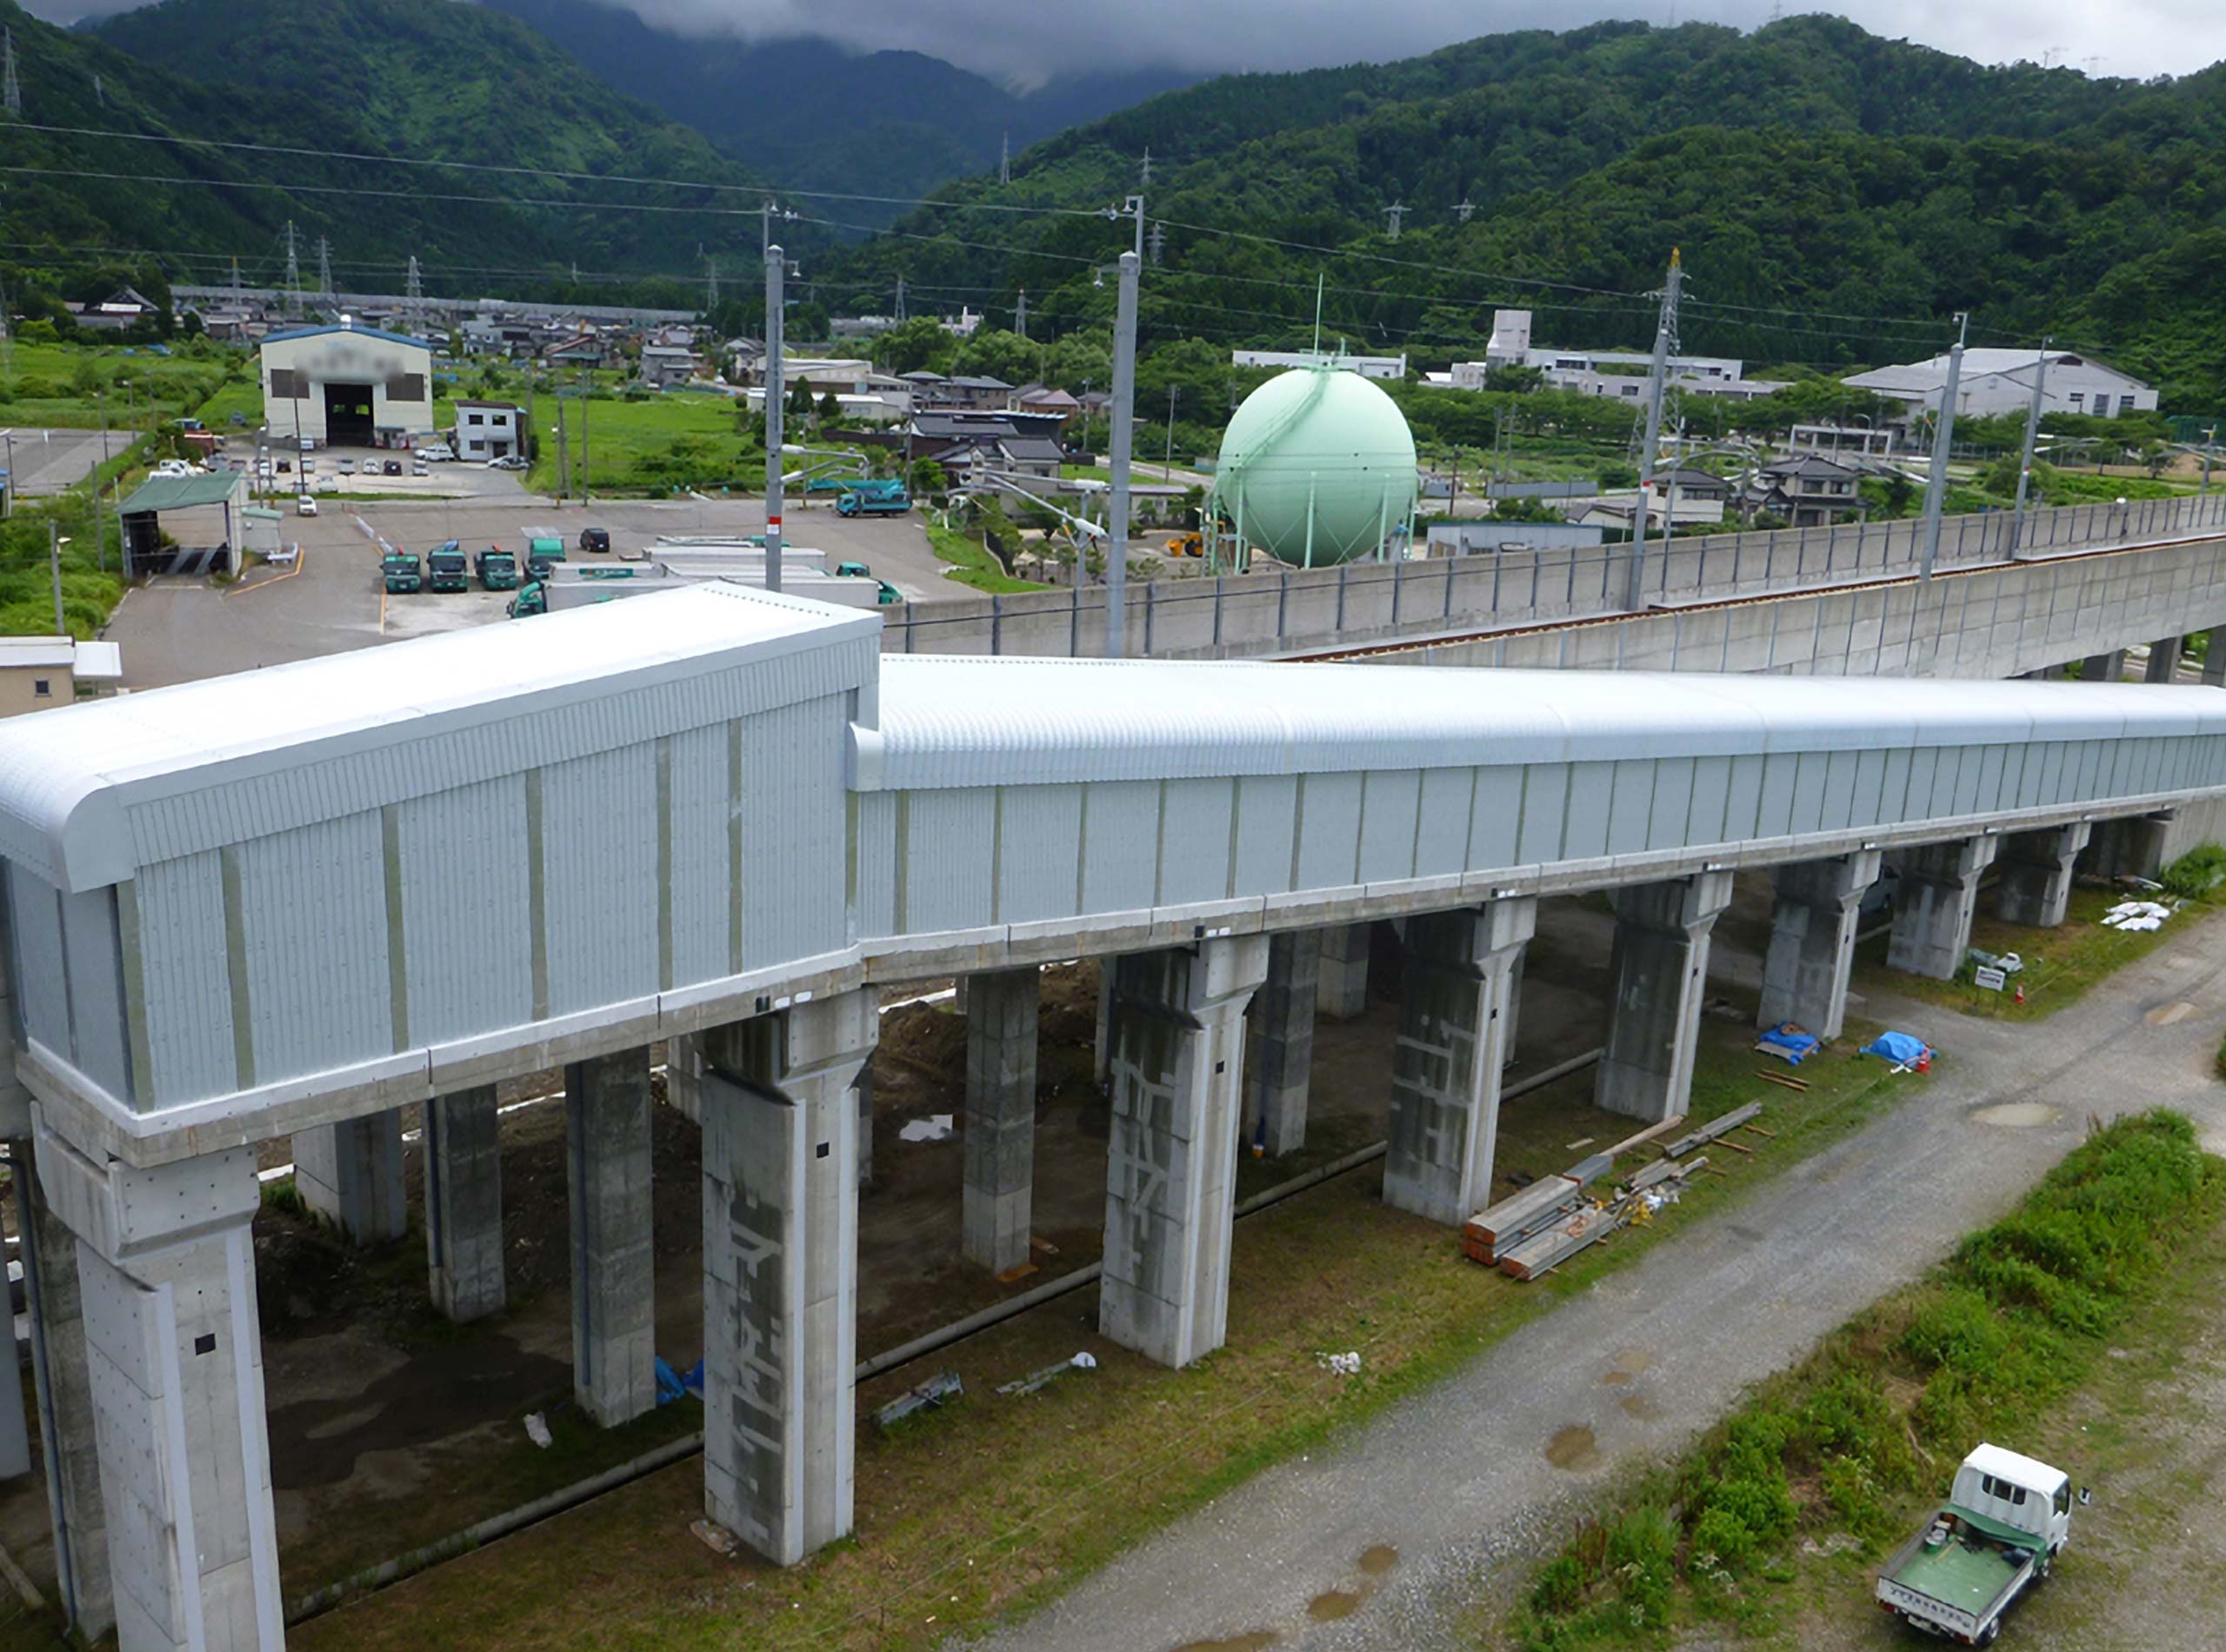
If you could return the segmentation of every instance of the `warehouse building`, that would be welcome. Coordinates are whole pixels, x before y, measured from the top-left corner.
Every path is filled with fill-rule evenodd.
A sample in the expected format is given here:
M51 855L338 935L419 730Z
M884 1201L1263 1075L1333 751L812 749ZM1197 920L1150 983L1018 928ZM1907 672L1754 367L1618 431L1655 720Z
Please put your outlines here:
M267 429L281 442L299 436L321 446L399 446L433 430L430 345L420 340L349 323L343 323L275 333L263 341L260 354Z

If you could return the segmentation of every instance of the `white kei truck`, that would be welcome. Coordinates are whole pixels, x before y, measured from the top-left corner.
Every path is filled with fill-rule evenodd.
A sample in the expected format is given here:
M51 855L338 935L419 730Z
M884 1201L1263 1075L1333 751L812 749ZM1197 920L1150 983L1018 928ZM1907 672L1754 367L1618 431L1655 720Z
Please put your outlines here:
M2011 1603L2046 1576L2069 1537L2073 1497L2069 1477L2059 1469L1990 1444L1982 1443L1965 1458L1956 1474L1949 1501L1889 1560L1878 1576L1876 1595L1879 1606L1923 1633L1965 1645L1991 1646Z

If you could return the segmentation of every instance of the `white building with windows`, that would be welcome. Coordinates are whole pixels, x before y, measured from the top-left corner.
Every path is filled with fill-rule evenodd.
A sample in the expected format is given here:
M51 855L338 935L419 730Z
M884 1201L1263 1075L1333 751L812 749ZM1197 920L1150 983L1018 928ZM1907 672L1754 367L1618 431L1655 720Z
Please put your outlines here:
M1547 387L1635 402L1642 399L1652 358L1647 351L1544 347L1533 343L1530 310L1495 310L1493 331L1483 360L1455 363L1442 381L1449 388L1481 391L1494 369L1524 368L1539 371ZM1684 391L1748 400L1786 388L1783 382L1746 379L1742 359L1675 354L1668 361L1668 382Z
M430 346L423 340L353 324L344 317L339 323L294 329L266 336L259 347L265 424L275 440L303 439L321 446L399 446L434 428Z
M2116 417L2158 408L2156 389L2092 358L2069 351L2049 350L2042 386L2043 411ZM2024 413L2029 407L2042 351L2031 349L1973 348L1964 351L1956 397L1958 416ZM1949 356L1944 353L1924 362L1885 367L1847 377L1845 383L1904 403L1912 417L1937 410L1947 377Z
M457 420L453 448L458 460L481 462L523 454L524 410L510 403L474 400L454 403Z
M1383 381L1403 381L1408 375L1408 356L1403 353L1396 356L1236 349L1231 355L1232 364L1238 367L1298 368L1323 364L1333 370L1355 372L1363 377Z

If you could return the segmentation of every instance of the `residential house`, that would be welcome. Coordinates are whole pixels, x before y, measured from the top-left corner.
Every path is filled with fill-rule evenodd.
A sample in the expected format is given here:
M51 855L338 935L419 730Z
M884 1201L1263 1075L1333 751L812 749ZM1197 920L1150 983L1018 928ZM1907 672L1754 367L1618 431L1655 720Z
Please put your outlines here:
M1865 472L1858 466L1815 454L1782 458L1763 467L1751 480L1739 504L1748 518L1765 513L1778 516L1792 526L1828 525L1862 513L1865 509L1858 486Z
M1058 415L1062 421L1062 428L1082 414L1083 404L1079 398L1061 389L1040 384L1029 384L1013 392L1010 405L1014 410Z
M462 399L454 403L456 414L453 450L459 460L483 462L524 453L524 410L510 403Z
M606 358L605 347L602 340L590 330L583 330L543 348L539 359L543 367L552 368L595 369L603 366Z
M1056 477L1064 456L1058 436L1063 420L1055 413L937 411L915 412L906 435L905 462L930 457L955 470L983 462L999 470L1045 477Z
M688 383L697 376L699 364L693 350L686 345L645 343L640 352L639 376L642 380L660 389Z
M959 376L947 380L946 391L950 403L957 407L975 410L1003 410L1010 406L1014 389L1013 385L993 376Z
M19 636L0 637L0 718L73 703L80 696L113 692L121 681L120 644L103 642L80 643L67 636Z

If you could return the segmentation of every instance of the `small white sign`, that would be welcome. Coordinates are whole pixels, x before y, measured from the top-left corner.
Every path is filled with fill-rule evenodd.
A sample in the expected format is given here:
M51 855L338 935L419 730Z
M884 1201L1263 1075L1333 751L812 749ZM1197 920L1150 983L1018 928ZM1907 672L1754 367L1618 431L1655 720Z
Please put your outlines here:
M1980 967L1975 970L1975 984L1983 989L1998 992L2004 989L2007 981L2007 973L1999 968Z

